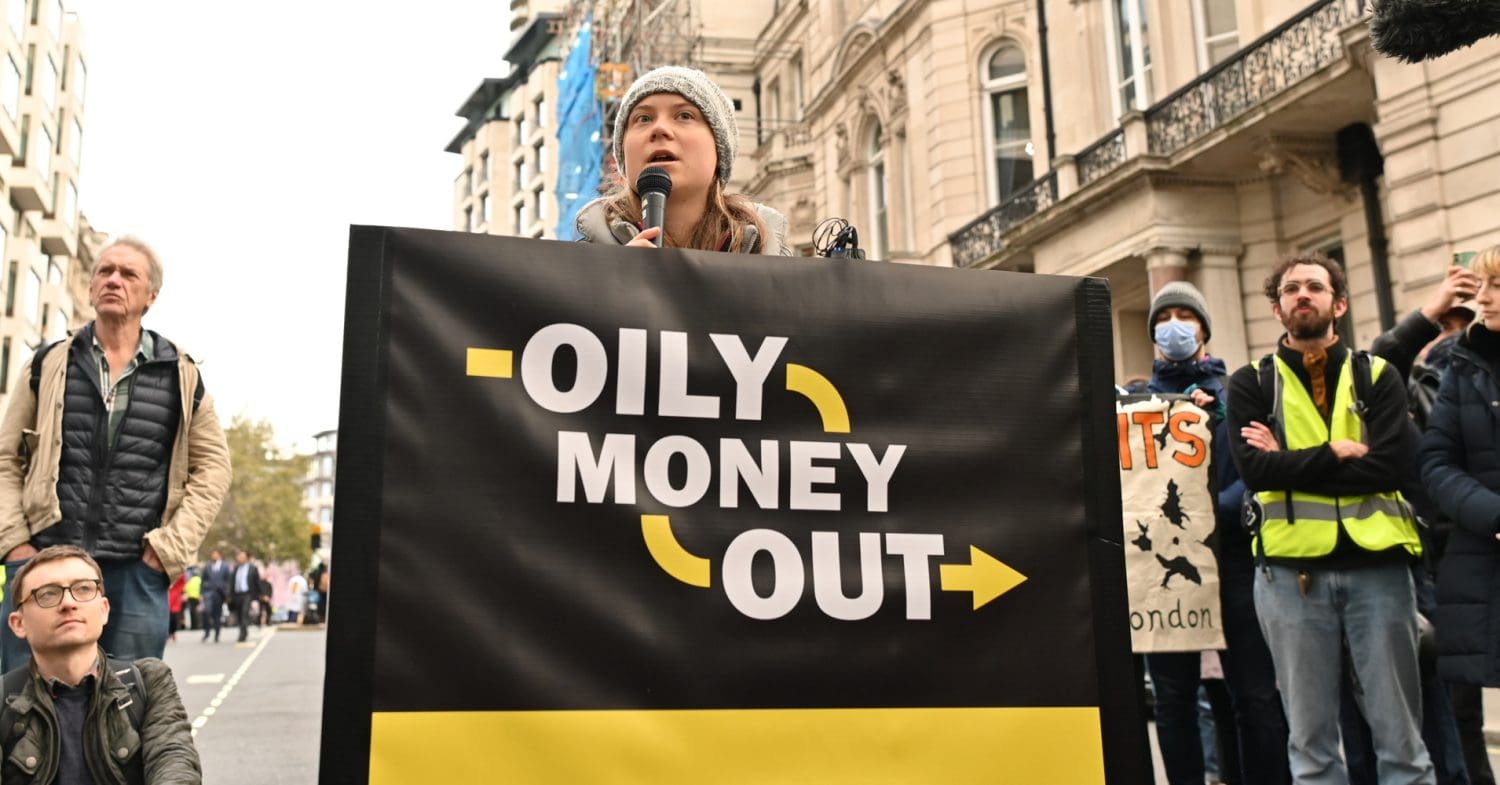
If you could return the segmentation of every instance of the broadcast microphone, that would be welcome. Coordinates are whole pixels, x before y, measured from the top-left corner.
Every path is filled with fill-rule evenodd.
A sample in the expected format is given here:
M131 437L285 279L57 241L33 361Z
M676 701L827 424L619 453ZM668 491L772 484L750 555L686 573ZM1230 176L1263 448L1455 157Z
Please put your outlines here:
M655 247L661 247L663 243L665 205L672 188L672 182L668 173L662 168L653 166L645 169L639 174L636 184L636 189L642 204L644 229L648 229L654 227L663 229L654 240Z

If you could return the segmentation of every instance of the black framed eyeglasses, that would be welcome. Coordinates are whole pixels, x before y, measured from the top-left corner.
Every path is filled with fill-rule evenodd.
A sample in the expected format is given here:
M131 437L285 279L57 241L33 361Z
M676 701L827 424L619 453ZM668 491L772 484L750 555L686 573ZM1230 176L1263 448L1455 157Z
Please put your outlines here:
M40 608L53 608L60 604L65 591L77 602L82 603L91 602L103 594L102 581L97 579L84 579L74 582L66 587L55 584L44 585L31 591L27 597L15 606L17 610L29 601L34 601Z

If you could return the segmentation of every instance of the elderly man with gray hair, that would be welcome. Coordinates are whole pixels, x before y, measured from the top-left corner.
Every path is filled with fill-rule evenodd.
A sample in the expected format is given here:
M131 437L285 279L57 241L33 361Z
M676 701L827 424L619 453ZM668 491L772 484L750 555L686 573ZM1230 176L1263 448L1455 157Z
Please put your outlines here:
M9 577L41 548L56 545L77 545L100 563L113 610L99 645L122 660L162 656L168 631L168 587L192 561L228 490L231 474L226 439L194 360L163 336L142 327L142 317L159 296L163 269L154 251L141 240L127 236L110 242L99 255L89 284L89 299L97 318L65 339L41 347L27 364L29 379L16 384L0 427L0 551ZM11 670L29 656L25 643L5 628L0 634L0 670ZM0 602L0 617L14 609L8 585Z

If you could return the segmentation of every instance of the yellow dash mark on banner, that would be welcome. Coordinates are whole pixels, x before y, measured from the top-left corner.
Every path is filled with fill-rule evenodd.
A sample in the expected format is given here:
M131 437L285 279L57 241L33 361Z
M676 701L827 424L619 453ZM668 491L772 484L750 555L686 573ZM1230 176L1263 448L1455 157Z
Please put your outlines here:
M503 782L515 785L577 785L581 783L650 783L654 785L764 785L768 783L816 783L820 785L1034 785L1041 783L1104 785L1103 752L1097 707L1067 708L961 708L435 712L381 712L372 714L370 785L394 785L418 782Z
M641 523L643 536L649 552L658 565L671 576L682 582L696 587L707 588L711 586L711 561L692 554L682 547L672 531L669 517L660 515L641 515Z
M787 363L786 368L787 375L786 390L801 394L812 402L820 415L824 431L828 433L850 433L851 429L850 419L847 407L839 391L826 377L809 367L797 364Z
M470 347L467 350L467 367L466 372L468 376L473 376L499 378L512 378L513 354L511 350L489 349Z

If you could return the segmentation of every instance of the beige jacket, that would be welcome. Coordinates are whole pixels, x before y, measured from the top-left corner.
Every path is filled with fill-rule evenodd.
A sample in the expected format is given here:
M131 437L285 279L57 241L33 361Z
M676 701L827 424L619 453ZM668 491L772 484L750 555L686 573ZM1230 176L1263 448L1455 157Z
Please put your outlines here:
M26 372L19 377L0 427L0 558L61 518L57 487L61 454L65 377L73 335L44 354L37 394L33 394L29 381L30 360L21 366ZM227 442L209 394L205 393L195 412L192 400L200 376L193 360L179 349L179 370L182 411L168 473L168 489L162 522L144 537L156 553L171 581L196 559L197 552L228 491L232 475ZM24 439L32 458L27 462L21 448Z

